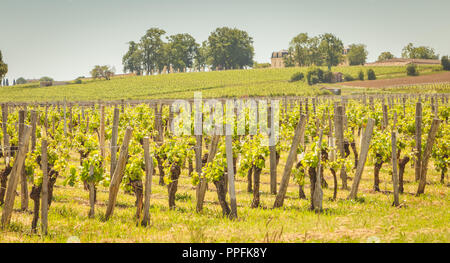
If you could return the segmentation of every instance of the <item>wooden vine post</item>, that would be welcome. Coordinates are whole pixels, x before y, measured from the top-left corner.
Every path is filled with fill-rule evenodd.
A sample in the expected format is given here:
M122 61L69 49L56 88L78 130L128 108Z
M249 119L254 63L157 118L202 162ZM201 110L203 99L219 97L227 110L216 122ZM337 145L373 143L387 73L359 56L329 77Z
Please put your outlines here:
M207 182L206 177L202 176L200 177L199 188L197 194L197 201L196 210L197 212L201 212L203 207L204 200L207 186ZM208 156L207 163L206 165L213 161L218 149L218 144L220 139L220 135L213 135L210 148L209 147L209 152Z
M340 155L340 156L343 160L345 157L344 144L344 136L343 117L344 113L343 106L336 106L335 111L336 109L335 116L335 131L337 147L339 151ZM342 189L347 189L347 177L345 169L345 167L342 167L340 173L340 177L342 181Z
M359 158L358 163L355 174L355 178L354 178L350 194L349 193L348 199L356 199L359 185L362 175L367 158L369 150L370 144L372 138L374 126L375 124L375 120L371 118L369 118L362 138L361 149Z
M101 153L102 158L105 159L106 155L105 146L105 106L101 104L100 111L101 114L100 119L99 137L99 141Z
M32 129L29 125L25 125L19 144L19 150L16 156L15 160L8 183L5 201L2 213L1 223L2 229L10 223L12 213L14 204L14 200L16 195L16 191L19 179L22 174L23 169L27 151L25 150L30 138Z
M391 153L392 167L392 175L394 194L394 200L393 205L395 206L399 206L399 181L397 167L398 167L397 152L397 146L396 148L397 138L396 129L397 115L395 111L394 112L394 124L392 128L391 139L392 149Z
M287 190L291 173L292 167L297 157L297 149L300 143L301 138L304 134L306 126L306 115L302 114L300 118L299 122L296 127L292 144L289 153L285 166L278 193L277 192L276 198L274 204L274 208L282 207Z
M119 187L123 177L125 169L126 161L128 157L128 148L132 133L132 127L127 127L121 148L120 149L120 153L118 162L113 175L109 189L109 196L107 208L105 215L105 220L108 220L113 213L115 205L117 200L117 196L119 189Z
M28 192L28 184L27 177L25 172L24 163L22 163L22 167L20 176L21 180L21 210L25 212L28 208L29 201ZM24 131L26 114L25 110L20 110L19 113L19 144L24 143L20 141L23 137ZM29 143L28 140L25 144L25 155L27 154L28 150ZM31 132L30 135L31 137Z
M111 145L111 158L110 173L110 177L112 178L117 162L117 152L118 148L117 144L118 138L118 134L119 116L120 112L117 106L114 110L113 127L112 125Z
M419 181L420 177L421 161L421 141L422 129L421 131L422 125L422 104L423 103L419 102L416 104L415 119L415 143L416 141L415 148L416 152L415 161L415 181Z
M229 192L231 211L230 217L233 218L237 218L237 205L235 189L234 172L233 160L232 141L232 136L227 134L225 138L226 142L226 149L227 167L227 171L229 187Z
M41 230L43 235L47 235L48 229L48 180L49 182L48 175L48 167L47 146L47 140L43 139L41 145L42 149L40 150L42 151L41 156L41 167L43 174L42 185L41 206Z
M7 104L2 104L2 121L3 141L3 152L5 159L5 163L8 164L9 164L10 151L9 140L9 136L7 132L7 126L8 112L8 108Z
M322 142L323 132L324 131L320 130L317 153L318 159L318 165L317 170L314 187L311 188L315 190L314 191L312 195L312 199L313 210L317 212L321 212L322 210L323 196L323 191L321 187L322 167L322 153L321 148Z
M277 156L276 149L276 144L274 140L274 134L273 134L275 129L274 126L274 112L273 112L271 107L269 107L268 110L268 121L270 134L269 132L269 141L270 163L270 190L271 194L276 195L277 191L277 167L276 154Z
M144 136L143 141L144 152L145 170L145 186L144 199L143 218L141 224L142 225L147 227L150 223L150 213L149 215L150 203L151 191L153 172L153 161L150 155L149 150L149 138Z
M426 177L428 165L428 162L431 155L432 149L439 126L441 122L442 121L438 119L434 119L431 126L428 136L424 153L422 157L420 171L420 178L417 192L417 196L423 194L425 189L426 183Z

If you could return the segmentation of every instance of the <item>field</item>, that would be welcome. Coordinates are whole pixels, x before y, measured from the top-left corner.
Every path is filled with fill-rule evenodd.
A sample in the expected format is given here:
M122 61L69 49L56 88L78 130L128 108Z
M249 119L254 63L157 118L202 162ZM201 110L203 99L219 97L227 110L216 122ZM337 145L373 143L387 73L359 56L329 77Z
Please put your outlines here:
M320 89L324 85L308 86L304 81L291 83L290 79L293 74L300 71L305 72L307 68L285 68L279 69L232 70L226 71L188 73L179 73L164 75L115 78L109 81L101 80L87 80L85 83L51 87L39 87L39 84L28 84L0 88L0 101L9 102L63 101L65 99L69 101L137 99L191 98L196 91L201 91L204 98L268 96L282 96L287 95L310 96L329 94L325 91ZM373 67L378 79L390 79L406 76L405 67L397 66L393 67ZM335 67L333 71L351 75L356 78L360 70L366 71L367 67L353 66L355 67ZM421 75L433 74L440 71L440 66L418 66ZM351 89L343 89L343 94L350 94L367 92L363 89ZM422 92L450 92L447 85L444 90L430 89Z
M123 140L126 126L132 126L133 134L129 148L128 163L116 205L115 213L105 222L109 191L109 168L95 178L97 186L97 199L94 218L89 218L90 196L83 186L92 179L83 177L84 168L78 166L81 161L99 168L99 164L91 161L98 157L100 146L98 129L101 118L98 108L85 107L83 117L79 107L75 107L66 113L71 121L65 137L62 109L50 108L48 116L48 136L42 135L45 128L45 109L29 106L28 111L35 109L38 113L37 150L43 137L49 140L49 164L51 169L59 172L54 191L48 219L48 235L35 234L31 230L33 202L29 202L27 211L20 211L22 190L19 184L11 221L0 233L0 242L65 242L69 239L84 242L441 242L450 242L450 200L448 190L448 171L442 173L434 168L443 166L442 160L448 160L449 116L448 97L436 97L432 104L429 98L423 101L422 146L424 150L434 113L443 120L438 132L432 158L428 164L425 193L417 196L418 183L415 179L413 162L407 163L403 179L404 189L397 206L393 206L392 166L389 157L390 140L394 111L398 116L398 138L401 156L414 156L414 114L417 97L405 95L406 104L402 104L400 98L387 96L389 108L387 113L389 125L383 128L383 97L374 95L375 102L374 107L359 100L346 102L347 129L344 140L354 141L359 152L361 136L357 131L365 127L369 117L377 120L369 154L362 176L358 198L348 199L349 189L341 189L341 178L337 178L338 182L337 198L333 200L333 177L329 169L337 164L323 161L324 172L323 177L329 185L323 188L323 210L319 213L310 209L310 179L313 175L292 175L282 208L273 208L275 195L270 193L270 162L266 152L259 152L263 147L251 147L259 139L247 136L233 141L233 151L239 152L237 169L244 167L246 162L265 156L260 185L260 201L256 208L251 208L255 195L247 191L247 176L236 175L237 219L231 219L222 215L222 208L218 201L216 187L212 182L224 176L223 170L218 169L218 174L204 169L209 182L203 211L196 213L196 195L195 176L188 171L193 136L173 137L166 132L163 146L153 143L155 131L159 129L154 123L156 114L149 105L129 106L121 114L119 126L119 144ZM309 115L304 136L307 155L298 160L315 160L315 145L319 130L327 132L329 128L328 119L333 120L333 100L327 100L308 105L308 112L304 100L292 101L286 107L279 146L280 162L277 166L279 188L296 124L300 119L300 113ZM152 134L150 152L156 156L165 156L164 166L172 171L164 177L173 186L176 181L179 188L175 195L176 208L170 209L167 201L170 195L167 186L159 186L160 172L157 168L152 181L152 193L150 203L150 225L146 227L137 225L135 196L129 187L134 182L143 180L143 151L139 139ZM29 155L25 164L29 182L28 188L42 184L40 169ZM374 190L374 167L377 153L388 156L379 174L379 191ZM19 109L10 109L7 127L13 142L17 137L15 127ZM107 107L105 113L107 146L111 138L112 121L114 109ZM346 159L350 189L355 176L353 151ZM172 166L179 166L181 170L180 178L173 177ZM213 163L221 166L223 156L220 149ZM210 136L204 136L203 152L208 152L205 146L211 142ZM171 119L167 107L161 114L164 121ZM105 166L110 167L109 146L104 160ZM299 184L304 188L306 199L299 198ZM302 163L306 169L315 167L310 162ZM80 150L89 152L85 158L79 155ZM0 171L4 168L4 158L1 158ZM70 171L73 167L77 170L75 178ZM334 149L323 146L328 154ZM249 145L249 149L237 146ZM72 178L73 184L67 183ZM1 214L5 207L0 207Z
M49 236L43 237L31 233L30 227L32 216L30 212L14 212L11 226L5 231L0 232L0 242L66 242L69 237L76 236L83 242L364 242L378 238L380 242L450 242L450 229L448 223L450 219L450 205L448 187L439 183L439 174L430 169L430 184L425 195L416 198L413 193L418 189L413 177L414 171L409 167L406 174L406 193L401 196L402 208L391 207L392 194L372 192L373 168L369 163L362 181L360 199L356 201L345 200L348 192L339 190L338 201L329 201L333 189L324 190L324 206L327 210L321 215L309 210L309 200L298 200L298 185L291 183L283 209L271 209L275 197L269 193L269 178L268 169L264 170L262 177L262 208L250 209L252 195L246 192L246 183L242 177L237 184L238 219L234 221L222 217L215 190L212 184L206 196L205 210L199 214L195 213L195 190L185 172L180 183L176 210L169 210L167 206L167 188L158 185L158 179L153 180L152 204L150 209L151 227L138 227L133 217L135 213L134 196L121 193L114 216L107 222L102 221L108 196L106 188L99 188L96 219L87 218L89 210L88 193L80 186L75 188L59 185L55 190L55 199L49 212ZM382 190L393 190L389 178L389 169L382 169ZM331 175L326 174L327 182L332 183ZM278 168L282 173L283 161ZM304 188L309 190L309 184Z

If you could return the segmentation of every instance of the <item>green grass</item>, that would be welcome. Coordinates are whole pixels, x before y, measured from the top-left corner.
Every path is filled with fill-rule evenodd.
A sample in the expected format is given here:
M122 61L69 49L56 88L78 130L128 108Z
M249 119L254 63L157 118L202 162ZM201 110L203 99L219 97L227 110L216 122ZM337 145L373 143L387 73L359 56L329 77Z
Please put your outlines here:
M89 80L82 84L73 84L64 86L40 87L38 83L4 87L0 89L0 101L7 102L61 101L65 99L69 101L102 100L141 99L186 98L193 98L194 92L201 91L204 98L219 97L275 96L288 95L311 96L315 95L328 94L326 91L320 90L321 85L315 86L309 86L303 81L291 83L288 81L294 73L300 71L305 72L307 68L284 68L282 69L269 69L235 70L215 72L179 73L165 75L149 76L123 77L114 78L110 81L100 80ZM395 66L391 67L373 67L378 79L382 79L406 76L405 67ZM332 70L337 71L356 77L360 70L367 71L367 67L354 66L350 67L337 67ZM440 66L418 66L420 74L429 74L439 71Z
M11 224L6 230L0 231L0 242L65 242L71 237L75 237L84 242L367 242L374 239L383 242L450 242L450 214L448 186L439 184L439 174L430 166L428 173L429 184L424 195L419 197L412 195L417 189L417 185L414 181L414 171L408 163L406 174L405 194L400 196L401 208L392 207L393 195L384 193L376 193L372 191L373 177L373 164L368 162L361 182L358 201L347 201L348 190L338 190L338 201L329 201L332 194L332 179L330 173L326 172L325 177L330 185L330 189L324 189L324 213L317 214L309 210L309 200L298 200L298 186L291 181L283 209L271 209L275 197L269 193L269 169L265 168L262 175L261 196L262 207L258 209L250 209L252 195L246 192L246 179L238 178L237 185L238 219L233 221L222 217L214 185L210 184L206 195L204 211L198 215L195 211L195 191L184 169L179 185L176 210L168 210L167 188L158 185L158 176L153 177L153 182L150 213L151 217L151 227L136 227L134 197L120 191L116 209L111 219L106 223L102 219L106 209L105 204L108 197L107 189L99 188L95 219L88 219L88 193L81 186L73 187L62 186L60 177L54 195L55 197L49 212L49 235L44 237L30 232L32 213L14 210ZM382 168L380 187L382 191L392 191L388 164ZM284 153L277 172L282 173L286 157ZM16 197L16 208L19 207L20 197ZM309 185L305 185L305 191L309 197ZM28 210L32 209L32 201Z

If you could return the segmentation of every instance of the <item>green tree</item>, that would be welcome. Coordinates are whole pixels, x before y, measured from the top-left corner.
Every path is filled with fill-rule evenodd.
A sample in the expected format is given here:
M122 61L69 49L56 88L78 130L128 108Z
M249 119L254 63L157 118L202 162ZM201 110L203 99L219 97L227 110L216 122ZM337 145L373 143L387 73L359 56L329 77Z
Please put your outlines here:
M208 36L209 53L208 55L211 60L211 65L214 69L218 68L223 69L241 69L247 66L252 66L254 53L253 40L248 34L247 32L234 28L235 29L224 27L218 28Z
M169 59L171 63L170 63L176 71L182 71L187 68L192 68L194 61L194 59L197 53L199 46L191 35L187 34L176 34L168 37L168 44L167 48Z
M42 77L41 76L40 81L54 81L53 78L46 76Z
M199 71L204 71L208 64L208 45L207 41L204 41L200 47L198 49L196 55L195 53L194 64L195 68Z
M21 84L25 84L28 82L22 77L21 77L17 79L16 84L20 85Z
M290 43L289 52L289 56L292 61L288 61L294 64L300 66L321 65L321 55L319 49L320 40L318 37L314 37L310 38L307 33L301 33L293 38Z
M139 46L140 45L133 41L131 41L127 44L129 44L129 48L127 52L123 57L122 59L122 63L124 67L124 72L128 72L138 74L136 75L141 75L142 71L142 67L143 61L142 51L139 47Z
M1 51L0 52L0 80L2 80L4 78L8 71L8 65L5 63L4 63Z
M441 60L441 62L443 69L449 71L450 69L450 62L448 56L443 56Z
M343 51L344 49L343 42L338 38L332 34L328 33L321 35L320 38L319 51L322 57L324 62L328 67L330 71L332 66L336 66L342 61L343 57Z
M106 80L110 80L110 79L114 74L114 69L108 66L104 65L105 66L96 65L93 70L90 71L91 75L94 79L98 79L105 78Z
M367 49L366 51L366 46L362 44L353 44L351 45L350 45L348 54L347 55L348 60L350 65L364 65L366 61L368 53Z
M379 56L377 61L379 62L384 61L395 58L395 56L390 52L382 52Z
M161 37L166 33L164 30L157 28L152 28L147 30L146 34L141 38L140 45L142 52L144 70L146 71L147 75L151 74L153 70L157 69L161 71L162 67L167 64L167 57L164 48L164 43Z
M309 65L309 58L308 60L309 52L309 45L308 47L309 38L307 33L302 33L294 37L290 43L289 52L289 56L292 56L293 61L296 65L300 66L304 66Z
M402 58L417 59L439 59L439 55L435 54L435 50L432 48L424 46L414 47L413 43L410 43L402 49Z

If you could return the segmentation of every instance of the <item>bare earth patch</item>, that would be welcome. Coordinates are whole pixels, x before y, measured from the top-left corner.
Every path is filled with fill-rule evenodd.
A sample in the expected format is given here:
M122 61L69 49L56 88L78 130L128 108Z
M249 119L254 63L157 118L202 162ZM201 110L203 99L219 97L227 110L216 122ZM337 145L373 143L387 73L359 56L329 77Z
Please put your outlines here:
M383 79L368 81L361 81L345 82L341 84L344 86L362 87L371 88L378 88L398 86L405 86L417 84L422 84L445 83L450 83L450 72L442 72L444 73L439 73L420 76L412 77L406 77L390 79Z

